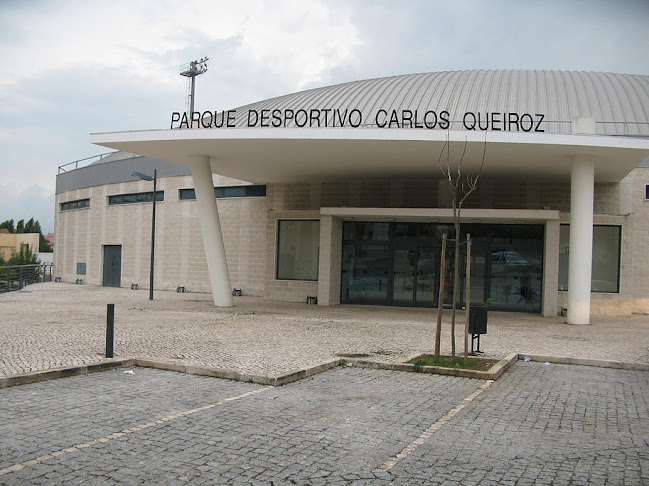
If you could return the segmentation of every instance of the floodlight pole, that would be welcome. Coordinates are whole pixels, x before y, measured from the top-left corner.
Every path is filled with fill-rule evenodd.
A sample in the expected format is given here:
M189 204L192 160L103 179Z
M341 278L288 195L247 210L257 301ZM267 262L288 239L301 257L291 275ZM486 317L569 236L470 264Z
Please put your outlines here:
M190 78L191 80L190 103L190 118L194 111L195 95L195 84L196 76L193 76Z
M207 65L208 57L204 57L199 60L192 61L187 65L182 66L181 69L180 75L185 77L190 78L190 101L189 99L190 110L189 114L190 120L194 111L195 99L195 77L202 74L207 71Z

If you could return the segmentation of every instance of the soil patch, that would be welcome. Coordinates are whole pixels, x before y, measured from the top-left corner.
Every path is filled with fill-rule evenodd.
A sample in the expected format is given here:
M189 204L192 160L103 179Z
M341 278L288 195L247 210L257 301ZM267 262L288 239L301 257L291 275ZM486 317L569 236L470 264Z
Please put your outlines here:
M412 364L415 366L415 370L424 366L434 366L453 369L464 369L478 371L488 371L501 360L498 359L493 359L477 357L469 357L467 358L456 356L455 360L452 360L451 356L440 355L436 361L433 355L421 355L407 362L408 364Z

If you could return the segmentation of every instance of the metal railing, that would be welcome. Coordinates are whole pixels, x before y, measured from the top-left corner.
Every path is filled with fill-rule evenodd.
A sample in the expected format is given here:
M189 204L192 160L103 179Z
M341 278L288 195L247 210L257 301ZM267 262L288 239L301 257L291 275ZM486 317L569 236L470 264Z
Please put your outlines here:
M53 277L53 264L48 263L44 264L22 265L0 266L0 293L20 290L27 285L35 283L52 281Z
M64 173L73 170L79 169L80 167L84 167L96 161L101 161L105 157L114 153L114 151L92 156L81 159L64 164L58 167L58 174Z

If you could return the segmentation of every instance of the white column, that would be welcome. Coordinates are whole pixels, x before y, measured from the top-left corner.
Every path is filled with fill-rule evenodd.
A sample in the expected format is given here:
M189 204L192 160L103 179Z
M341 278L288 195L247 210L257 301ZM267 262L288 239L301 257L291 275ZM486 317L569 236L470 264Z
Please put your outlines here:
M232 292L228 270L223 239L212 177L212 172L209 157L205 156L197 156L191 167L196 196L200 224L206 256L214 304L220 307L226 307L233 306Z
M572 324L590 324L590 310L592 259L593 214L594 180L594 163L591 158L584 156L574 156L572 161L571 176L570 231L569 262L568 305L567 323Z

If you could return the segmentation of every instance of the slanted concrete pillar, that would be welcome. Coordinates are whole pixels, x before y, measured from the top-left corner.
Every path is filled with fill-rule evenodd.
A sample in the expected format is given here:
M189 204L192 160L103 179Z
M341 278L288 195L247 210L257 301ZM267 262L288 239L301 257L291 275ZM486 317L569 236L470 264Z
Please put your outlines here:
M226 307L233 306L232 292L226 258L223 238L215 195L209 156L197 156L191 166L196 196L199 219L205 250L214 304L220 307Z

